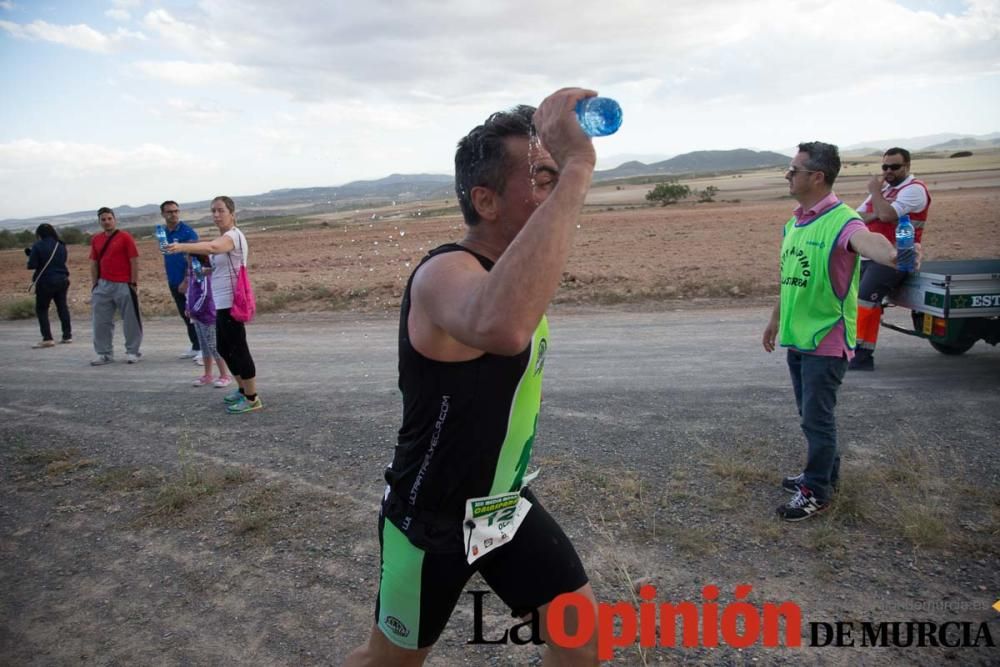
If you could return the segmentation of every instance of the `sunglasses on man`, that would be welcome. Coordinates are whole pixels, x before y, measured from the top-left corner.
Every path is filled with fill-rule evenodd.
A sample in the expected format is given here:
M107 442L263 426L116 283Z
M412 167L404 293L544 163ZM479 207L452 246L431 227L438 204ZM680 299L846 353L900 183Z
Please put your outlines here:
M881 167L882 171L889 171L887 170L897 171L903 167L903 164L882 164Z

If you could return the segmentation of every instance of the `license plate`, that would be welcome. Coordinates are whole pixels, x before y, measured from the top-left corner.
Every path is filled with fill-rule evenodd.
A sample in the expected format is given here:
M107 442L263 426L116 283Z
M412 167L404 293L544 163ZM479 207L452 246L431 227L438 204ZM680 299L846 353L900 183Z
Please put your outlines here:
M923 325L922 329L924 335L929 336L931 335L933 327L933 316L925 313L923 316Z

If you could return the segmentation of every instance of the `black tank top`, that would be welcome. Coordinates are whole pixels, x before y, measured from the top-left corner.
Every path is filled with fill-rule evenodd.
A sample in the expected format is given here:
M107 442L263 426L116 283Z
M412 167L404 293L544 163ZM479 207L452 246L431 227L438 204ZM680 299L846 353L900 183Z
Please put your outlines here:
M429 359L415 350L409 340L407 324L413 278L427 260L443 253L461 251L471 253L488 272L494 262L457 244L446 244L431 251L411 274L402 299L399 332L399 386L403 401L403 418L392 463L384 472L388 486L382 512L414 545L432 552L463 551L462 528L466 499L520 490L532 449L540 403L542 373L548 337L547 319L543 316L530 343L521 353L510 357L487 353L475 359L461 362L442 362Z

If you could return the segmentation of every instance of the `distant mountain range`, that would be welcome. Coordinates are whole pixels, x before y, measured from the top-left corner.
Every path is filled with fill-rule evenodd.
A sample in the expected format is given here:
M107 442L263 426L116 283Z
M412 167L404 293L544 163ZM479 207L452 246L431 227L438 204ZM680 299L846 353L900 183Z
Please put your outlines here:
M596 166L597 170L608 170L629 162L637 161L649 164L666 160L675 156L674 154L654 153L623 153L604 156L599 151Z
M280 189L254 195L237 197L241 218L294 214L305 215L397 202L454 198L454 179L452 175L434 174L393 174L381 179L351 182L340 186ZM786 166L795 148L783 153L748 149L695 151L648 164L638 160L629 160L612 169L594 171L594 182L649 176L675 177ZM1000 132L987 135L972 136L953 134L942 134L911 138L870 141L843 147L843 151L877 152L896 145L913 150L954 150L1000 146ZM64 214L23 219L0 220L0 228L13 230L33 228L44 221L58 227L76 226L87 231L97 229L95 211L79 211ZM114 209L122 227L158 224L161 220L157 203L138 207L123 205ZM210 201L182 202L182 211L207 211Z
M602 181L641 176L699 174L726 171L738 171L787 165L790 159L788 155L767 151L755 151L747 149L698 151L684 154L652 164L645 164L639 161L627 162L613 169L595 172L594 181Z
M353 182L340 186L279 189L260 194L236 197L240 218L245 220L263 216L283 215L282 209L294 209L294 213L302 215L348 209L359 205L380 202L406 202L429 199L454 197L454 176L426 174L393 174L382 179ZM33 228L44 221L57 227L74 226L88 232L98 228L95 211L78 211L58 215L24 219L0 220L0 229L14 229ZM124 228L162 223L158 203L139 207L124 205L113 207L120 226ZM187 220L196 220L209 215L199 213L209 210L210 200L181 203L182 213ZM199 211L198 215L190 215L194 211Z
M841 147L841 151L864 152L880 152L895 146L901 147L911 151L924 150L947 150L991 147L1000 146L1000 131L984 135L963 135L952 133L945 133L905 138L899 138L872 140Z
M996 147L1000 145L1000 137L989 139L976 139L964 137L933 145L919 150L950 150L980 148Z

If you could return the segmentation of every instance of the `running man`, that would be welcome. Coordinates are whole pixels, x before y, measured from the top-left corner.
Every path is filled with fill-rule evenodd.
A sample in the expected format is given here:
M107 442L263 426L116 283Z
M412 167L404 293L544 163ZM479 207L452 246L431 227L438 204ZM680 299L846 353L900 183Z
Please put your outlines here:
M394 458L386 472L387 486L379 518L381 568L375 625L367 642L347 657L346 666L421 665L443 630L469 578L477 571L519 618L537 611L544 640L547 606L560 594L575 592L595 601L584 567L566 535L525 484L539 410L542 373L548 341L546 309L559 284L595 164L594 146L576 121L575 102L596 93L571 87L552 94L536 109L526 106L494 114L459 142L456 157L456 192L468 228L463 240L431 250L411 276L400 307L399 379L404 411ZM544 664L597 665L595 641L574 650L549 644Z

